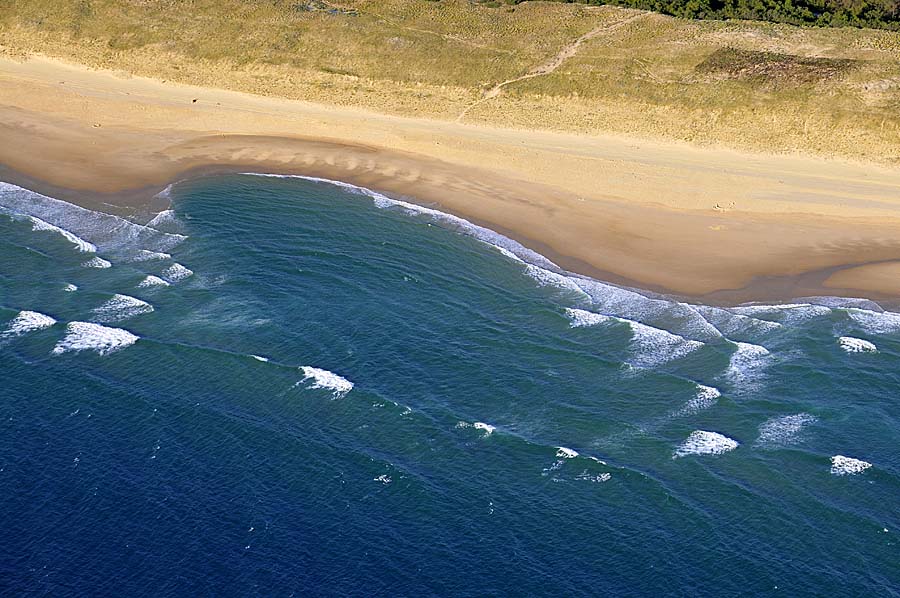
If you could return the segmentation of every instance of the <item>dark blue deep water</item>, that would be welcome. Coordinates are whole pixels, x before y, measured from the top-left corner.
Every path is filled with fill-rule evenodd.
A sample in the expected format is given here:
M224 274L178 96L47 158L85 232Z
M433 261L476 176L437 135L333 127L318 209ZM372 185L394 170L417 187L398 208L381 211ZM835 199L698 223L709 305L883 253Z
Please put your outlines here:
M768 596L900 596L900 316L868 301L805 297L787 305L716 308L687 304L566 274L513 242L462 221L369 193L311 180L236 175L185 181L169 191L173 210L120 219L0 184L0 594L7 596Z

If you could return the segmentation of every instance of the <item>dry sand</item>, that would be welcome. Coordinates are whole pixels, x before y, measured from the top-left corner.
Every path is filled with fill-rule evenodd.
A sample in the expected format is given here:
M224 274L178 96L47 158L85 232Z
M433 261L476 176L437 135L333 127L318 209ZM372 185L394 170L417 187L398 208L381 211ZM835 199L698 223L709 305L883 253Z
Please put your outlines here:
M37 57L21 62L0 58L0 178L83 205L101 202L124 207L147 201L168 182L196 174L242 170L305 174L343 180L454 213L509 235L572 270L622 283L718 301L767 300L818 293L897 298L899 287L886 273L900 268L900 172L881 166L804 157L754 154L610 136L581 136L539 131L512 130L394 116L164 82L101 71ZM877 273L863 266L879 263Z

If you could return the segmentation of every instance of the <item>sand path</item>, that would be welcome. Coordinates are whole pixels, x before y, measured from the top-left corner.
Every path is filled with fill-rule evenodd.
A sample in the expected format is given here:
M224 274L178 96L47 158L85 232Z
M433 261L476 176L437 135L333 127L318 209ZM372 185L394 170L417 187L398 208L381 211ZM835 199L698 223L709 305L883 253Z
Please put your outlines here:
M465 108L456 118L456 122L462 122L471 110L501 94L504 88L518 82L550 74L557 70L564 62L576 55L583 43L600 35L610 33L650 13L640 13L615 22L601 25L563 46L557 54L534 68L524 75L498 83L485 92L482 97Z

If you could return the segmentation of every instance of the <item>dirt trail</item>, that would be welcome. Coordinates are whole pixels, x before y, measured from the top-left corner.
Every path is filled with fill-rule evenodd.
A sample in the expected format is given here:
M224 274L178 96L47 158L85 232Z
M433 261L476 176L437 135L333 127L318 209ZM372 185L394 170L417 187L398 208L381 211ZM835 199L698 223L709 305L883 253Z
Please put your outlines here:
M482 97L465 108L455 120L460 123L470 111L485 102L498 96L506 86L525 80L549 74L555 71L567 60L576 55L580 47L583 43L600 35L615 31L627 24L648 14L643 12L615 22L602 25L584 34L563 47L559 52L547 61L534 68L524 75L498 83L484 93Z

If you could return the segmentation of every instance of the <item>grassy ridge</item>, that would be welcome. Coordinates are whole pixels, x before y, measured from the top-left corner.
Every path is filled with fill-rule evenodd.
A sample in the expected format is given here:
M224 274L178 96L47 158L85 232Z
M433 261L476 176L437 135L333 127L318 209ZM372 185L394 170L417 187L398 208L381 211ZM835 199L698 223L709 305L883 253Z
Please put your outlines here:
M590 133L610 132L770 151L799 151L897 163L900 159L900 33L854 29L809 29L747 21L695 21L623 9L566 3L532 2L497 9L458 0L345 0L338 2L283 0L74 0L0 0L0 51L19 56L38 51L95 66L183 82L423 117L454 119L464 112L466 122ZM552 60L581 37L584 42L548 73L517 80ZM495 95L483 95L503 81L513 81Z

